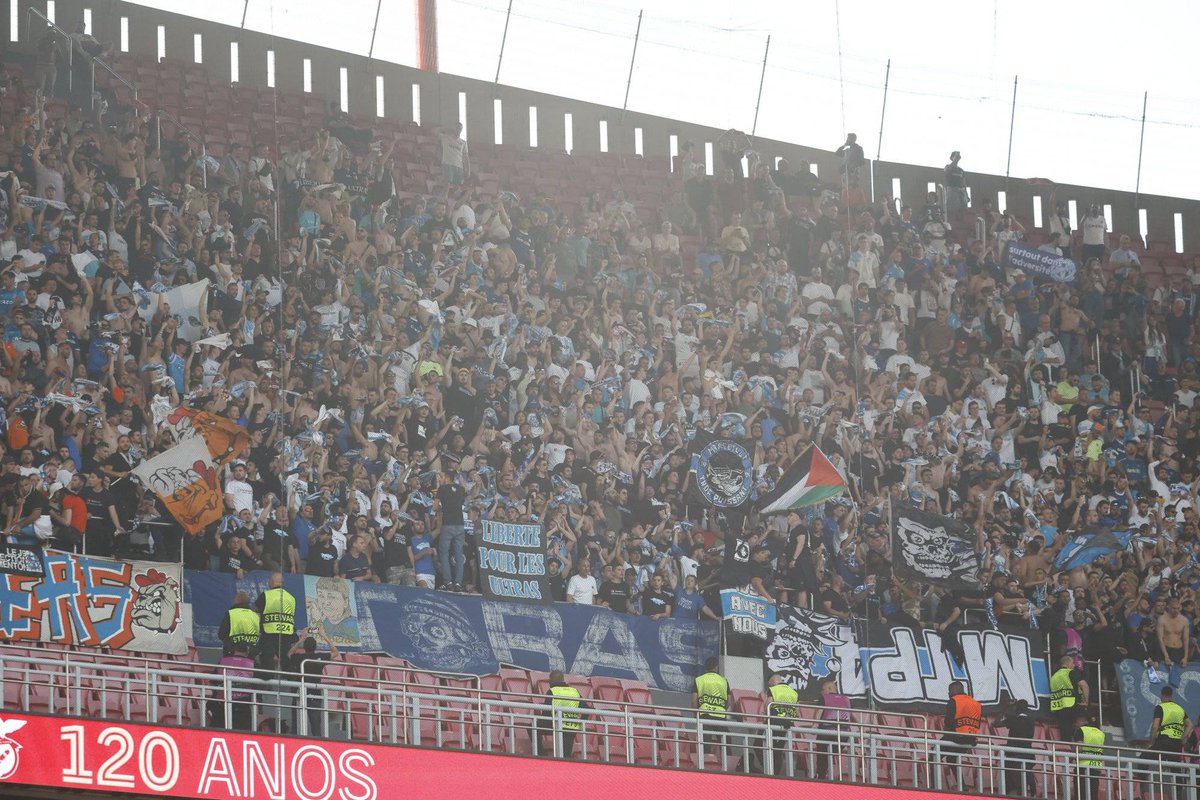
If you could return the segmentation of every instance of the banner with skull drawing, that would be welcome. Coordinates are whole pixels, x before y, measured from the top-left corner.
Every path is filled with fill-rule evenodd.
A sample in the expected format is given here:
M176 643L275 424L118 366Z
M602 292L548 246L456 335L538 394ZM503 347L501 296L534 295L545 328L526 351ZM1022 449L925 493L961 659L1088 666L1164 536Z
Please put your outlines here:
M769 673L777 673L784 681L803 696L812 697L819 693L821 682L827 679L837 680L839 693L860 697L866 691L858 665L859 657L857 639L851 627L840 622L837 618L802 608L780 604L773 634L764 654L765 666Z
M1033 631L1003 626L994 629L990 624L965 624L956 631L956 655L950 655L937 631L867 624L861 619L848 626L833 617L805 609L781 605L773 637L765 649L764 665L768 673L776 673L806 699L816 698L824 681L835 680L838 692L857 699L870 699L875 707L903 711L941 711L949 696L949 686L955 681L964 681L969 691L986 708L995 711L1011 700L1024 699L1035 712L1044 709L1048 701L1049 677L1045 636Z
M979 577L980 563L976 549L975 532L966 524L954 519L913 509L905 508L896 511L894 519L892 543L892 560L897 577L925 583L931 583L951 589L976 589L980 587Z
M0 643L50 642L68 645L102 646L132 652L182 654L187 652L186 630L183 624L182 573L181 565L146 562L128 562L50 551L42 556L44 571L38 576L15 574L0 575L0 608L4 609L0 623Z

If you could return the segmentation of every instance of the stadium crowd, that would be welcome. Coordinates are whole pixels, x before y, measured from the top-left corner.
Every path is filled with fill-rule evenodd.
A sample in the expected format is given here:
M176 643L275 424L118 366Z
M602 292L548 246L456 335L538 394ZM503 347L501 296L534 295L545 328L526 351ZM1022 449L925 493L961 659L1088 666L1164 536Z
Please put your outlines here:
M1004 246L1031 234L1015 217L969 201L956 152L941 190L912 205L863 197L860 146L846 142L841 183L821 184L804 164L769 166L740 134L722 138L715 178L687 143L676 162L677 192L663 207L642 207L619 188L576 204L479 189L461 132L448 126L428 159L443 171L436 194L396 179L390 145L334 113L315 139L236 144L222 159L204 158L187 141L154 141L147 108L105 103L52 115L43 94L22 89L28 112L5 132L20 148L0 170L0 278L3 511L7 537L101 554L182 560L187 567L238 573L262 569L477 592L473 539L481 518L542 522L557 598L651 616L719 616L713 587L751 583L762 593L830 612L948 630L972 615L1050 631L1058 656L1152 660L1168 669L1195 658L1195 589L1200 582L1199 365L1194 316L1200 269L1151 291L1129 237L1108 231L1095 205L1073 231L1063 205L1036 239L1080 261L1075 283L1039 283L1001 265ZM688 442L697 428L752 442L756 484L767 487L812 442L849 478L849 495L799 513L746 520L752 563L726 566L718 540L726 523L696 494ZM134 465L173 445L162 412L181 404L205 410L245 425L252 442L221 475L226 517L197 536L186 534L129 474ZM897 580L891 570L890 512L905 505L958 517L977 529L986 592L950 592ZM1078 531L1133 531L1127 547L1068 571L1055 558ZM195 321L157 300L168 291L206 278L212 286Z

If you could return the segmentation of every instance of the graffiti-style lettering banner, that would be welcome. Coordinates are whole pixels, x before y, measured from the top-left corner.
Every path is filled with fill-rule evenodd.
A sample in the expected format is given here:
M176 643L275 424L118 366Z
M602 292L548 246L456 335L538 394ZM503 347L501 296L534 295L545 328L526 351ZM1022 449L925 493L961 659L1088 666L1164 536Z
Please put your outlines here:
M482 590L485 599L539 603L547 603L552 601L545 564L546 550L542 528L539 524L507 523L491 520L485 520L480 523L477 548Z
M699 665L718 652L719 629L716 622L669 619L653 620L596 607L565 603L536 604L489 601L481 597L362 582L354 584L352 598L360 644L344 649L386 653L408 660L422 669L480 674L493 672L503 663L531 669L638 679L659 690L690 691ZM266 587L268 572L253 572L240 581L228 574L189 570L185 572L185 596L193 608L193 636L199 646L220 647L217 629L237 590L246 591L253 601ZM297 597L297 630L310 624L309 616L317 606L336 612L342 607L331 598L313 603L306 593L305 576L285 575L284 587Z
M1033 710L1046 709L1049 686L1044 634L1012 628L963 627L956 632L957 651L952 657L944 650L941 636L934 631L871 626L867 637L833 618L807 610L782 606L774 634L765 654L765 668L778 673L804 697L814 697L825 678L837 679L840 692L857 698L870 694L876 706L905 710L941 711L948 697L949 684L956 680L965 681L971 694L987 709L997 709L1005 699L1025 699Z
M0 642L52 642L60 644L102 646L134 652L181 654L188 651L182 620L181 566L146 562L125 562L51 551L42 557L42 570L37 576L18 574L0 575Z

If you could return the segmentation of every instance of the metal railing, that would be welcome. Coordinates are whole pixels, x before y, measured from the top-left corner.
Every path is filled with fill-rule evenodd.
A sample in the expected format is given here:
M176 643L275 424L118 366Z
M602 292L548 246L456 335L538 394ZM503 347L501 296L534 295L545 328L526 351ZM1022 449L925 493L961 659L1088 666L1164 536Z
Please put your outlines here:
M589 761L822 779L861 784L1072 800L1076 796L1097 800L1089 790L1092 777L1106 786L1109 800L1147 799L1197 800L1200 765L1114 746L1084 757L1099 763L1081 766L1077 745L982 736L966 748L929 729L927 717L795 705L796 717L779 718L780 704L765 705L761 714L728 714L722 719L700 719L692 709L647 706L628 702L593 700L578 709L549 706L542 696L482 689L477 676L440 675L446 685L432 685L430 674L409 667L324 661L325 674L269 673L240 676L210 665L130 660L0 648L0 683L5 708L27 712L114 719L160 725L202 726L485 752L585 758ZM843 718L822 719L827 712Z

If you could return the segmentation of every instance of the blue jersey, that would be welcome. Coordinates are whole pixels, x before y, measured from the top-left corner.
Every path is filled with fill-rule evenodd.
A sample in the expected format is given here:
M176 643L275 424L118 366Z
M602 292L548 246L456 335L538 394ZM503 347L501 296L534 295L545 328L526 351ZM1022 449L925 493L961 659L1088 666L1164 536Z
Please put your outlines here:
M677 587L675 594L672 617L683 619L698 619L705 602L702 596L698 591L689 593L682 587Z
M432 555L432 542L430 537L427 533L411 537L410 544L413 554L414 570L417 574L430 575L434 574L435 570Z

